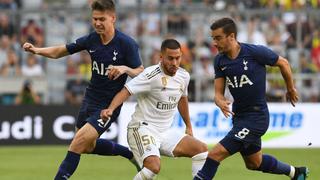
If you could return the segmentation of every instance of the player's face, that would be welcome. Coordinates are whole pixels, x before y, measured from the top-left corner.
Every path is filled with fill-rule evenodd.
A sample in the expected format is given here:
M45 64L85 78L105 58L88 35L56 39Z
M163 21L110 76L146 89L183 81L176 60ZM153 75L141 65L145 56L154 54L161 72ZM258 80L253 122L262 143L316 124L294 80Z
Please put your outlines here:
M182 54L181 49L169 49L167 48L163 53L162 51L160 56L161 62L161 64L163 69L165 73L166 74L170 76L174 76L178 69L179 68L182 56Z
M93 10L92 13L92 24L95 30L98 34L104 34L108 32L109 31L113 30L115 21L116 19L115 14L111 12L107 11L103 11Z
M224 33L222 28L218 28L218 29L211 31L211 36L213 41L213 45L217 48L220 53L226 53L230 50L231 40L232 36L231 35L227 35Z

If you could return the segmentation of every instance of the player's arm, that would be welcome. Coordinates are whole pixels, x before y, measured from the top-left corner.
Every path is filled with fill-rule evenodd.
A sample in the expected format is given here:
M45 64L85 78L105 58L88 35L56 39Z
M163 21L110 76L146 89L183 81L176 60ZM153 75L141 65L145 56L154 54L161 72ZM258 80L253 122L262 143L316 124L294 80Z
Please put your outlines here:
M186 126L186 131L185 133L191 136L193 136L192 127L190 119L189 110L188 101L188 97L186 96L182 96L179 101L178 104L178 110Z
M125 86L121 91L116 94L116 96L115 96L107 109L103 109L100 114L101 119L104 119L102 120L107 121L112 115L114 110L125 101L131 96L131 95L127 88Z
M47 47L39 48L34 46L33 44L29 43L24 43L23 48L25 51L30 52L34 54L40 55L46 57L54 59L57 59L63 57L67 55L69 55L69 53L65 45L61 45L57 46Z
M291 68L289 62L288 64L288 60L280 56L279 57L277 61L274 65L275 66L279 67L282 75L284 79L286 84L287 90L286 96L287 100L289 100L294 107L295 105L295 104L298 100L298 94L296 89L295 89L293 80Z
M230 110L229 106L231 103L232 102L228 100L224 97L225 87L225 78L221 77L220 78L216 78L214 82L215 95L214 100L216 104L221 110L223 113L225 117L229 117L230 115L234 115L234 113Z
M116 79L121 76L121 75L126 73L127 74L132 78L136 76L141 73L144 69L144 67L142 65L136 68L131 68L127 66L121 65L123 66L110 66L112 67L108 68L109 72L108 75L109 79L115 80Z

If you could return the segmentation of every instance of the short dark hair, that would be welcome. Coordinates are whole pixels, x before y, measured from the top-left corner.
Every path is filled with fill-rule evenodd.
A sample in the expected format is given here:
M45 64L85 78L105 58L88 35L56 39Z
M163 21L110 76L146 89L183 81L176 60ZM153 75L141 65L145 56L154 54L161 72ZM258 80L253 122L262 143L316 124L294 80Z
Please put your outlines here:
M106 11L115 12L115 2L114 4L113 0L94 0L91 5L92 12L94 10L102 11Z
M163 41L161 47L161 52L164 52L167 48L170 49L181 49L181 45L180 44L177 40L173 39L167 39Z
M216 20L218 21L213 22L211 26L210 27L211 30L215 30L219 28L222 28L224 33L228 35L231 35L229 34L234 33L236 38L237 36L237 28L235 23L231 18L225 17L223 18Z

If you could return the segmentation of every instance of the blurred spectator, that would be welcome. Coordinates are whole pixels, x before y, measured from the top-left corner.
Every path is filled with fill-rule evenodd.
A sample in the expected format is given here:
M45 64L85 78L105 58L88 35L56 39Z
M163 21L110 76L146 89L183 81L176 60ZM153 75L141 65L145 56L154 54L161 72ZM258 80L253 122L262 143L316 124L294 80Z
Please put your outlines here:
M18 57L12 49L8 50L10 51L7 51L7 61L1 66L0 71L1 76L9 76L13 77L16 76L20 76L22 74L21 71L21 66L20 66Z
M189 17L185 12L186 12L185 8L180 0L176 0L172 1L173 5L171 6L169 6L167 18L167 25L168 33L170 33L176 35L188 35L189 31L189 23L190 18Z
M298 18L294 15L286 12L288 20L289 19L291 19L287 25L287 30L289 33L289 38L288 38L286 43L288 48L306 48L310 49L311 48L312 40L312 36L311 38L312 32L312 30L309 23L306 18L307 18L306 15L302 15L300 16L302 17ZM299 34L299 36L301 35L301 44L297 44L297 35L298 31L297 26L298 28L298 23L300 23L301 30L301 34Z
M10 37L11 40L15 34L14 27L13 25L9 20L8 16L6 14L0 13L0 37L3 37L1 36L6 35Z
M214 70L213 63L210 51L211 50L207 47L203 46L197 49L197 55L198 59L194 64L193 71L196 76L196 77L200 78L201 82L201 101L213 101L214 98L212 93L214 88L213 86L213 82L212 77L214 77Z
M320 34L319 30L315 30L313 33L313 40L312 38L313 43L312 44L311 55L313 63L316 65L318 71L319 69L320 71Z
M139 24L139 20L136 14L137 13L131 12L126 12L126 13L119 16L119 23L122 31L127 34L131 36L132 37L137 39L138 33L139 32L140 34Z
M286 27L283 22L282 23L280 19L278 16L274 15L269 18L267 22L262 25L263 33L265 37L269 47L280 55L283 56L285 56L285 42L287 39L289 35L290 34L286 31Z
M26 61L26 63L22 65L22 75L24 76L31 77L38 76L42 76L43 74L43 70L41 65L39 64L37 59L35 55L33 54L28 54Z
M75 75L77 75L79 73L79 69L77 63L74 59L73 56L68 56L66 62L66 74L70 76Z
M17 8L17 4L12 0L0 0L0 9L1 9L16 10Z
M313 74L316 73L316 68L309 60L307 56L303 53L301 53L300 56L300 70L302 74L310 75L308 77L304 77L302 84L303 88L302 86L303 91L299 92L301 93L301 100L304 102L316 102L318 101L319 91L315 82L316 79L313 79Z
M150 4L148 4L147 9L146 11L142 13L142 23L141 21L142 29L144 35L159 36L161 28L160 27L160 21L161 17L159 11L158 12L156 8L150 1Z
M22 88L18 94L15 99L15 104L20 105L40 104L41 103L41 99L40 97L35 91L32 86L32 82L28 80L27 79L24 83Z
M256 17L252 16L248 22L247 23L247 29L239 31L237 38L239 42L250 43L258 45L267 45L267 43L265 37L259 28L259 19Z
M151 54L149 60L150 58L151 65L155 65L159 63L160 57L160 50L159 50L155 48L153 48L153 50Z
M11 46L11 42L9 37L6 35L2 35L4 36L0 36L0 69L5 62L6 64L7 58L7 53L9 50Z
M35 21L36 20L30 19L29 19L27 23L23 28L22 26L21 35L21 42L28 42L32 43L36 46L38 47L43 46L44 38L43 32L42 28L39 27Z
M80 54L79 72L80 75L87 80L90 80L91 76L91 59L89 54L85 51L81 51Z
M77 77L77 78L73 80L69 80L67 83L65 93L65 99L66 103L70 104L71 105L80 105L82 101L84 94L86 88L88 84L89 83L80 77Z

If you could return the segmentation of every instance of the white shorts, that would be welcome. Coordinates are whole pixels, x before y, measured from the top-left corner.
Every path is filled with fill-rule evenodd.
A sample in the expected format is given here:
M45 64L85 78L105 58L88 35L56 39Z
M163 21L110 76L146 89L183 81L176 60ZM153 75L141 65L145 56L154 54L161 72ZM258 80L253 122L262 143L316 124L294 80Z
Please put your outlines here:
M166 156L170 157L174 157L173 152L176 146L186 134L180 133L180 134L175 131L168 129L167 131L161 132L157 131L156 128L151 126L144 123L140 123L137 127L129 127L127 133L127 138L129 146L133 153L136 160L141 167L143 166L143 162L146 157L153 155L160 157L160 154Z

